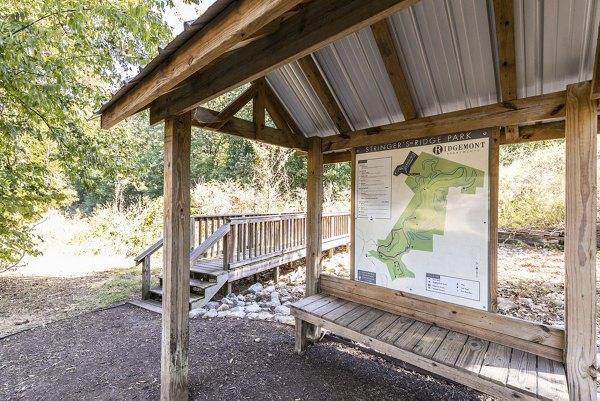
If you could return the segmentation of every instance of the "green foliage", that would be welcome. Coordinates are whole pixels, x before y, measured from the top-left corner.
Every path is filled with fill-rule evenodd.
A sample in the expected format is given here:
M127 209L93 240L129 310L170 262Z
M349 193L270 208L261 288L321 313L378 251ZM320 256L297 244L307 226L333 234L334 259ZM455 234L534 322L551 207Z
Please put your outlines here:
M99 205L86 219L86 229L78 233L73 240L73 244L86 244L86 251L90 251L96 254L104 253L108 250L116 255L135 256L162 237L162 198L157 198L153 200L145 199L126 208L124 212L117 211L112 204Z
M564 225L565 209L565 182L564 141L552 141L545 143L539 143L534 146L514 146L501 148L500 186L499 197L499 226L507 228L536 228L559 227Z
M130 72L130 66L144 64L159 44L167 41L170 35L168 28L162 21L161 14L167 2L159 0L125 1L25 0L0 3L0 216L0 261L15 262L23 252L32 250L34 241L29 228L48 209L62 204L73 195L68 188L69 180L76 180L90 189L98 176L115 177L128 174L123 169L122 157L129 144L123 143L122 128L107 132L100 132L95 121L88 121L94 109L109 96L109 90L118 87L123 73Z

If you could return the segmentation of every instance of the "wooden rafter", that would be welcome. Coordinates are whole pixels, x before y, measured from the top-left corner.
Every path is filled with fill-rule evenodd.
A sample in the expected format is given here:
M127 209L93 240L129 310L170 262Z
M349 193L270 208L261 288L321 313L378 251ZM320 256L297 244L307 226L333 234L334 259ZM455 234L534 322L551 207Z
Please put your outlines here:
M516 58L515 53L514 12L513 0L494 0L495 21L495 25L498 48L498 63L500 82L500 91L501 101L511 101L517 98ZM505 127L506 136L515 139L519 138L519 127L514 125Z
M349 138L329 137L324 139L324 151L341 150L359 146L363 146L389 142L399 140L486 128L495 126L516 125L548 120L565 118L565 91L548 94L489 105L396 123L355 131L348 134Z
M516 66L515 53L514 19L513 0L494 0L495 20L495 24L498 47L498 53L501 93L501 101L509 101L517 98Z
M183 81L179 87L157 99L151 107L151 123L161 122L168 115L179 114L235 88L242 84L256 79L294 60L301 58L351 33L369 26L373 23L416 3L419 0L380 0L376 2L367 2L363 0L330 0L308 2L305 7L286 21L279 30L255 40L247 45L231 51L221 57L218 62L210 65Z
M193 126L257 141L284 147L306 151L308 147L306 138L293 134L287 130L277 129L266 126L263 133L263 138L258 138L255 130L254 123L237 117L233 117L218 130L214 128L212 123L207 123L206 120L210 119L211 115L216 117L219 112L202 107L197 107L192 114L192 124Z
M599 26L596 46L595 59L593 70L592 84L590 97L592 100L596 99L600 99L600 26Z
M256 93L253 98L253 119L254 127L257 139L264 139L265 119L265 106L266 108L265 99L265 78L261 78L254 83L257 87Z
M256 84L252 84L248 89L241 94L224 108L215 118L216 122L211 127L218 130L224 125L242 108L250 101L251 101L257 92L258 88Z
M292 134L304 137L301 130L292 117L268 84L267 84L265 88L266 96L266 104L267 110L271 116L274 120L279 129L280 128L279 124L284 125L288 125L291 130ZM281 121L278 123L277 121Z
M337 100L328 85L325 79L315 61L311 55L306 56L298 59L298 63L310 83L312 87L340 134L344 134L352 130L344 114Z
M300 3L303 0L256 0L254 1L236 1L212 20L175 53L106 110L102 114L101 122L102 128L109 128L125 118L145 108L153 101L213 62L225 52L272 21Z
M370 26L373 34L398 101L401 110L404 116L405 120L409 120L413 119L417 116L413 101L399 57L393 39L387 20L383 19Z

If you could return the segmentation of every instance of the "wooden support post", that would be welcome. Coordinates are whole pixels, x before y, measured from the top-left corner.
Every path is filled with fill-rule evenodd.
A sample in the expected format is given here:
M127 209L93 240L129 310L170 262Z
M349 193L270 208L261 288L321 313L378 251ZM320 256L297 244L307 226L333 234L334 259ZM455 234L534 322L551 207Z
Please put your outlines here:
M277 285L279 281L280 277L280 266L278 266L274 268L274 284Z
M566 333L565 362L570 399L575 400L596 400L596 324L596 206L597 126L597 102L590 99L591 86L589 82L567 86L565 145L566 143L566 219L565 242L565 326Z
M497 271L498 245L498 211L499 189L499 157L500 129L495 127L492 131L492 136L490 140L489 181L489 237L489 289L490 299L489 312L496 312L497 308L497 291L498 275Z
M142 300L149 299L151 280L151 255L146 255L143 260L142 271Z
M349 261L350 259L350 280L355 280L356 275L355 268L355 257L354 253L355 245L355 214L356 210L355 206L356 200L355 194L356 190L356 156L355 149L351 149L351 199L349 225L349 230L350 242L347 246L347 250L350 254Z
M191 113L176 117L170 117L165 120L164 153L164 270L162 310L161 400L186 400L190 397L188 392L189 306L190 253L189 251L190 185Z
M228 281L226 285L226 295L230 295L232 292L232 282L230 281Z
M334 248L330 248L328 251L328 258L331 259L333 258L334 252Z
M315 295L319 292L318 285L318 281L322 266L321 260L322 252L322 211L323 183L323 165L322 161L323 157L321 149L322 141L320 137L311 137L309 140L307 176L307 205L306 228L306 287L305 296ZM307 335L310 341L314 341L318 340L320 329L310 324L307 329Z

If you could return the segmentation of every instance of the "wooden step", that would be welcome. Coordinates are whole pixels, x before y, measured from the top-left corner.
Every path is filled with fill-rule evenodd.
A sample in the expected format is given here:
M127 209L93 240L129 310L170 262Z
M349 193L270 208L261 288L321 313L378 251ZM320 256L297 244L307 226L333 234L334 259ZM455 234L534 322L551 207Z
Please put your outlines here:
M189 300L190 310L203 306L204 304L202 301L206 298L202 295L190 292L190 298ZM154 287L149 290L151 299L158 301L162 301L162 296L163 294L162 287Z
M203 295L205 290L215 285L216 285L216 280L214 281L209 281L201 280L190 278L190 282L189 285L191 289L191 291L196 292L201 294L199 295ZM159 280L159 286L162 287L163 282L163 278L162 276L158 276Z
M128 303L153 312L157 313L162 314L162 304L159 302L152 300L132 300L128 302Z

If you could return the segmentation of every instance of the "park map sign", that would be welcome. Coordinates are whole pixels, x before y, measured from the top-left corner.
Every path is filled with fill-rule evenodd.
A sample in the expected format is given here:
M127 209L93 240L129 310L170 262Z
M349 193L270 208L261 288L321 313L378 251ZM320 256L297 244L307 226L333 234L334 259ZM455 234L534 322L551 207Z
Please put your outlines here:
M489 309L489 158L491 129L435 136L356 148L355 175L355 202L354 271L356 280L483 310Z

